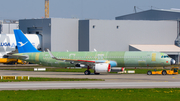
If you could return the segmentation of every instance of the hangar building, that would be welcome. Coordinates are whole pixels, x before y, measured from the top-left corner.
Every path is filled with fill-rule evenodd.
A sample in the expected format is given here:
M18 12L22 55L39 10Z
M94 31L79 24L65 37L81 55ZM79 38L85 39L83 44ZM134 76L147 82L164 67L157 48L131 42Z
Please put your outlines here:
M167 53L173 58L177 61L179 61L180 48L174 45L176 40L178 40L179 36L179 25L178 16L179 12L172 12L166 11L168 16L175 16L176 14L170 14L173 13L177 13L176 20L175 19L166 19L161 16L157 20L149 19L149 20L141 18L141 15L139 15L139 19L131 19L127 15L126 17L130 19L120 19L122 17L116 17L116 20L90 20L68 19L55 18L41 19L23 19L19 20L19 26L21 30L25 33L34 33L42 35L42 51L45 51L48 47L52 51L67 51L65 50L74 51L94 51L95 48L98 51L135 51L133 50L140 51L146 50L149 51L159 51ZM146 49L143 48L146 46ZM146 13L146 11L143 12ZM156 18L156 16L153 17ZM137 17L138 18L138 14Z
M18 29L19 28L19 24L18 20L10 20L4 19L6 20L0 21L0 34L13 34L13 32L14 34L13 29Z
M160 44L164 45L169 44L173 45L175 40L177 36L177 21L148 21L118 20L81 20L79 23L79 51L93 51L95 47L98 51L129 51L129 45L132 44Z
M119 20L133 20L140 21L138 20L149 21L173 21L171 22L176 21L177 23L177 36L175 40L173 41L175 42L174 44L180 47L180 10L178 9L165 10L163 9L152 9L150 10L144 11L131 14L120 16L119 16L114 19ZM168 55L173 54L173 56L172 56L176 61L180 61L180 51L179 51L180 49L176 47L170 47L168 43L167 45L166 45L164 46L164 45L158 45L158 44L158 43L156 44L149 45L145 44L147 45L138 44L140 45L130 45L129 48L130 51L134 51L136 50L143 51L147 50L146 51L154 50L164 52L168 54ZM169 33L169 36L173 35L171 34L173 33ZM157 45L160 48L158 49L157 50ZM146 47L146 49L142 48L145 47ZM163 29L161 30L165 30L167 29ZM170 48L164 48L166 47L168 47Z
M19 20L19 27L24 33L28 33L30 34L34 33L42 35L42 40L41 44L42 49L40 50L45 51L47 50L45 49L49 49L52 51L78 51L78 19L71 19L53 18L50 18L46 19L25 19Z
M148 10L144 11L131 14L120 16L119 16L114 19L119 20L176 20L180 19L180 9L173 9L169 10L159 9L150 9L152 10Z

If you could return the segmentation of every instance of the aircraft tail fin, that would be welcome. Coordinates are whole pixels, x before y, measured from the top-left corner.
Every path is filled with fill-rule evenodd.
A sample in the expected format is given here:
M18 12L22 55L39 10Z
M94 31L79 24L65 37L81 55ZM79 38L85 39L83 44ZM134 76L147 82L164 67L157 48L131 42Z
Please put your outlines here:
M15 39L16 37L16 42L18 50L19 53L23 53L36 52L41 52L39 51L34 47L23 33L22 31L18 29L14 29Z

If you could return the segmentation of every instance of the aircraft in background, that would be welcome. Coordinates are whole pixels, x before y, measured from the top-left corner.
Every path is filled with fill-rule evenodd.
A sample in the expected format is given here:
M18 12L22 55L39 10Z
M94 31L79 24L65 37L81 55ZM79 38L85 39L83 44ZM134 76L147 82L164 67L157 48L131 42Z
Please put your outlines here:
M13 34L0 34L0 63L9 64L16 63L18 62L17 59L9 59L5 56L7 56L7 54L16 52L16 44L15 35ZM27 34L24 36L29 37L27 38L31 40L30 41L36 49L40 49L41 47L41 35L33 34Z
M123 51L115 52L109 52L111 51L103 52L94 51L92 52L50 52L48 49L48 52L41 52L36 49L29 41L24 35L21 30L14 30L15 35L17 44L17 46L19 53L12 55L19 59L22 59L29 62L43 65L47 66L60 67L74 67L72 66L81 67L85 67L88 69L83 74L87 75L91 74L89 70L89 69L93 69L95 74L97 74L107 72L122 71L122 68L121 69L115 68L114 67L156 67L169 66L175 64L175 60L169 57L167 54L153 51L151 52L132 51L128 51L122 52Z

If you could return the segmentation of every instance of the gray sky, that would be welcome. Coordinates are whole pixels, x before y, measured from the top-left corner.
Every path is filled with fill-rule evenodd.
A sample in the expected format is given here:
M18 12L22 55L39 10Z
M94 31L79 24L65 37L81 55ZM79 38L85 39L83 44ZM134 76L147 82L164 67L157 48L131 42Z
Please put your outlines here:
M151 9L151 5L155 9L167 9L176 8L180 9L180 0L50 0L50 5L49 3L50 9L50 17L55 18L73 18L73 17L81 19L108 19L112 20L116 18L115 17L123 15L128 14L134 13L134 6L138 7L137 11L139 12L145 10ZM28 18L26 19L36 18L40 18L44 17L44 0L0 0L0 20L5 19L21 19Z

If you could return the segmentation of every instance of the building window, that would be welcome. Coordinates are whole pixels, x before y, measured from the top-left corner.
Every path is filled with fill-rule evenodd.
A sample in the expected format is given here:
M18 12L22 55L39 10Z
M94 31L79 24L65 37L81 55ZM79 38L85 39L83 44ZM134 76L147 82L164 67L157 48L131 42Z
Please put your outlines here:
M120 26L116 26L117 30L119 27Z
M39 32L36 32L36 34L39 34Z
M93 28L95 28L95 25L93 25Z

